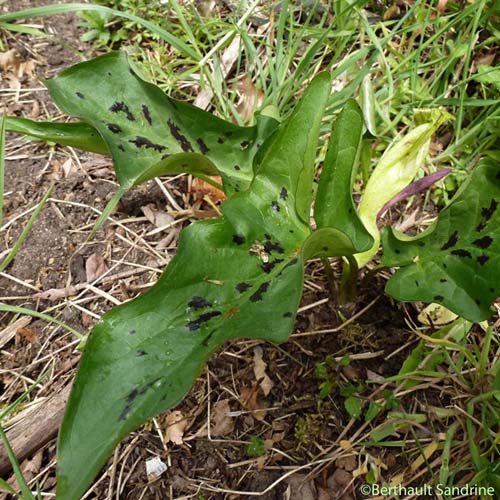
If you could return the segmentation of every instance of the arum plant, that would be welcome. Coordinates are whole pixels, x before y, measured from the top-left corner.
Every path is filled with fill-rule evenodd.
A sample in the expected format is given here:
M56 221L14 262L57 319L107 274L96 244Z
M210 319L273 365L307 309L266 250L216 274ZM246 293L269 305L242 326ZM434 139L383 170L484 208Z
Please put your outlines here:
M73 125L38 124L10 119L6 121L6 127L24 127L27 134L81 147L111 154L122 191L160 174L190 172L203 178L215 174L220 175L228 199L221 207L222 217L197 222L183 229L176 254L155 286L142 295L108 312L90 333L67 406L59 438L57 498L72 500L82 495L121 439L147 420L181 402L208 359L225 341L241 336L283 343L291 333L302 292L305 262L313 258L343 257L348 260L353 276L360 253L371 251L376 239L359 217L351 194L363 132L363 116L355 101L348 101L334 125L315 200L312 188L320 124L330 95L330 77L326 72L314 77L290 116L282 123L262 115L254 127L238 127L187 104L170 99L157 88L141 79L130 67L124 54L112 53L72 67L46 83L57 105L66 113L83 121ZM387 284L388 293L402 300L435 300L475 322L491 315L490 304L500 291L498 274L500 166L490 161L476 167L469 181L431 229L413 239L390 232L384 235L384 264L401 268ZM314 201L315 231L310 227L310 209ZM381 199L374 210L375 216L387 200Z

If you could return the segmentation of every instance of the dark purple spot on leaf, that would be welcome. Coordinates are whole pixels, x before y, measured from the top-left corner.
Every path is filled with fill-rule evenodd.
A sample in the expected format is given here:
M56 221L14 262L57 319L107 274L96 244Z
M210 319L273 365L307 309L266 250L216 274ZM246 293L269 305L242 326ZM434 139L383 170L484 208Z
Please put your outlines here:
M137 358L138 357L141 357L145 355L147 353L143 350L138 350L136 353Z
M268 290L269 286L269 282L264 282L266 283L261 284L257 291L252 295L250 297L250 301L255 302L261 301L263 297L263 294Z
M271 203L271 206L274 211L278 212L280 211L280 207L277 201L273 200Z
M285 253L283 248L278 242L274 243L270 240L269 239L264 242L264 249L266 253L271 254L272 252L276 252L280 254L281 254Z
M481 303L482 302L478 299L475 299L475 303L479 306Z
M109 109L110 111L115 113L120 112L120 111L125 113L126 114L126 118L130 121L134 121L135 117L133 115L130 111L127 105L123 102L118 102L117 100Z
M487 223L494 213L498 205L498 203L495 199L491 199L490 206L486 208L483 208L481 212L482 215L485 219L485 223L486 221Z
M161 156L161 160L165 160L169 158L172 155L168 154L164 154Z
M141 106L143 114L149 125L152 125L152 120L150 112L148 106L144 104L141 105L143 106Z
M123 152L125 152L125 146L124 148L123 144L119 144L118 147L118 149L122 151Z
M160 379L156 379L154 382L146 384L140 388L136 388L131 391L126 398L126 404L119 417L119 420L124 420L127 418L128 414L132 408L134 402L137 397L144 394L155 382Z
M131 335L135 335L137 333L135 329L133 329L128 332L130 336Z
M241 167L237 165L234 165L234 170L238 171L241 170Z
M229 138L230 137L234 134L233 133L232 131L228 131L224 132L224 135Z
M158 152L163 152L166 148L166 147L162 145L153 143L148 139L144 137L138 136L135 139L127 141L133 144L138 148L143 147L147 149L152 149Z
M288 195L287 191L285 187L282 187L280 194L280 199L282 200L286 200Z
M477 239L473 242L474 245L479 247L480 248L485 249L489 247L493 241L493 239L489 236L484 236L484 237Z
M292 312L287 312L283 314L283 317L287 318L291 318L292 316Z
M191 321L187 323L187 326L190 331L194 331L199 329L202 324L208 321L213 318L221 315L222 313L219 311L212 311L203 314L199 316L196 320Z
M401 252L399 249L395 249L395 253L398 254L402 253Z
M241 245L245 243L246 240L244 236L235 234L237 235L233 235L232 239L234 243L238 244L236 245Z
M458 232L459 231L455 230L448 240L441 248L441 250L446 250L453 247L457 244L458 240Z
M217 140L218 143L220 144L224 144L225 141L223 137L219 137Z
M478 263L483 266L489 259L489 257L485 255L482 255L477 258Z
M85 99L84 93L83 95L81 92L76 92L77 97L81 99Z
M455 255L459 257L467 257L471 258L471 255L469 251L462 249L456 249L458 250L454 250L450 253L453 255Z
M275 260L267 262L262 264L261 267L266 273L270 273L275 266L280 263L283 262L283 259L275 259Z
M418 281L416 279L415 282L416 287L419 287L420 286Z
M489 291L492 293L494 293L494 288L489 288Z
M441 295L435 295L433 298L433 299L435 302L439 302L443 301L444 297Z
M116 124L110 123L108 123L107 126L108 129L112 132L116 134L122 132L122 130L120 126Z
M327 246L323 246L322 249L325 253L326 252L329 250L329 247Z
M187 306L197 309L208 307L212 307L212 304L205 299L201 297L197 296L194 296L190 301Z
M215 334L216 330L212 330L204 339L203 338L202 345L207 346L210 340L214 334Z
M209 152L209 149L205 143L202 138L197 138L196 141L200 149L201 154L205 154Z
M249 145L249 141L242 141L240 144L242 150L247 149Z
M243 293L250 288L251 288L251 285L247 283L241 282L242 283L238 283L235 287L236 289L239 293Z
M128 395L126 398L126 401L129 402L133 402L141 393L140 389L136 388L134 388Z
M127 403L122 411L119 416L118 420L121 421L127 420L126 419L127 417L129 412L130 412L132 405L131 403Z
M449 281L447 279L443 278L441 278L440 281L442 283L446 283Z
M486 223L482 222L481 223L477 225L475 229L477 231L475 232L480 232L486 227Z
M177 141L184 152L194 152L191 144L186 137L182 134L177 126L170 120L167 121L170 131L172 135Z

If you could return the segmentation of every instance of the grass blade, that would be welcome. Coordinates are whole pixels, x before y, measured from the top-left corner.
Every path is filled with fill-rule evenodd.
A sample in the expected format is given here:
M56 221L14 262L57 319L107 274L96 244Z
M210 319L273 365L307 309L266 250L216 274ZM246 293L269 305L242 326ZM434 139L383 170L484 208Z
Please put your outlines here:
M14 258L28 235L33 225L51 194L53 189L53 184L44 196L39 204L36 209L31 216L21 234L14 245L11 251L0 264L0 272L3 272Z
M119 188L117 191L109 201L99 216L89 236L87 241L93 238L95 235L103 225L111 213L118 204L126 191L126 188Z
M0 312L11 312L21 314L29 315L49 322L54 323L62 327L74 335L81 340L82 340L86 337L65 323L49 315L25 308L16 306L12 306L0 303Z
M0 227L2 226L3 212L4 183L5 161L5 115L3 115L2 120L0 124Z
M201 55L177 37L156 25L142 18L130 13L98 5L79 3L70 3L66 4L50 5L32 8L10 13L4 14L0 16L0 23L8 22L20 19L54 15L73 12L86 11L95 11L121 17L135 22L143 26L159 36L165 41L184 54L190 57L197 62L201 60Z
M15 491L12 488L4 479L0 478L0 491L3 490L15 495Z
M32 494L24 478L20 468L19 464L13 451L11 447L7 437L1 425L0 426L0 437L2 440L13 469L18 483L20 487L22 494L23 500L35 500L35 498Z

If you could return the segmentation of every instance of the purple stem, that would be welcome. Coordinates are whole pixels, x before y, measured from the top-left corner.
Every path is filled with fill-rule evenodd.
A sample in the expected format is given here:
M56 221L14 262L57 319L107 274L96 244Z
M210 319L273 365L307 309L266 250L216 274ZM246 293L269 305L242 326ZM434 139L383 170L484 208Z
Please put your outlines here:
M446 168L428 175L410 184L384 205L377 215L377 221L381 219L390 208L400 201L420 192L425 190L433 184L446 176L451 172L451 168Z

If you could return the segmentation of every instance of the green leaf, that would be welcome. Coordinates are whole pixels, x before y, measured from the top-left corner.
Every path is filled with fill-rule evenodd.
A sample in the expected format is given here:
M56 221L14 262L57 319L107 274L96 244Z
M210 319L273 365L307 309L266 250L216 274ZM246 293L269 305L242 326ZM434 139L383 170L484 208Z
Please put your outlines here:
M362 409L363 403L361 399L355 396L350 396L344 400L344 406L349 415L353 418L359 419L362 413Z
M68 123L46 122L38 122L23 118L10 117L6 117L6 131L27 135L33 138L65 145L92 152L109 155L109 152L106 144L95 129L89 125L84 123Z
M363 132L363 115L355 100L349 100L346 104L335 123L319 184L314 209L314 215L318 229L333 228L345 234L351 242L356 252L361 252L370 248L375 242L358 217L352 195L352 188L355 181Z
M386 292L399 300L435 302L441 304L469 321L480 322L492 316L491 304L500 294L500 278L498 274L500 263L500 212L497 208L500 202L500 163L485 159L475 168L450 205L440 214L436 224L417 237L411 238L392 231L385 231L383 239L384 253L382 259L383 265L401 267L386 285Z
M304 172L312 172L320 122L329 95L330 83L329 75L323 73L313 80L292 115L280 128L265 151L258 171L249 189L234 195L221 207L223 218L194 223L182 232L177 253L156 285L145 294L107 313L92 331L82 358L63 421L59 441L57 499L64 500L79 498L119 441L147 420L179 403L195 380L207 358L227 340L237 337L261 338L276 342L286 341L292 329L303 286L303 265L302 246L311 231L295 205Z
M319 391L318 395L319 399L326 399L331 393L334 387L334 383L333 380L327 380L319 384Z
M159 175L185 172L208 175L221 175L227 193L246 190L254 175L253 160L265 140L275 130L277 123L273 118L261 116L256 126L247 128L234 125L196 107L170 98L159 88L143 80L132 70L124 53L112 52L95 59L75 65L54 78L45 82L55 102L65 113L83 120L96 129L102 137L113 158L118 181L122 187L128 188Z
M356 250L350 238L345 233L334 228L323 228L315 231L311 234L304 244L304 256L306 260L317 257L338 256L344 256L356 254Z
M419 366L421 371L434 371L437 367L446 358L446 353L439 349L432 351L427 347L427 343L421 340L408 356L403 363L397 376L395 377L398 381L404 379L404 388L408 389L420 383L421 379L419 371ZM443 327L432 333L431 337L435 339L442 339L446 337L453 341L458 342L466 335L473 324L459 317L452 323ZM426 364L420 367L425 358Z
M414 414L398 412L391 412L387 415L387 419L381 424L373 429L369 434L371 439L376 442L380 442L389 436L394 435L401 431L407 430L415 425L424 424L427 420L427 416L422 414Z
M405 424L402 425L398 423L391 421L386 421L372 430L369 434L370 438L377 443L383 441L385 438L396 434Z
M380 241L380 235L377 225L377 215L384 205L411 183L423 163L428 152L432 135L442 124L451 119L451 115L443 110L435 109L430 111L422 110L414 117L417 123L423 122L415 128L392 144L383 154L371 176L366 186L359 208L359 216L374 239L374 243L371 249L356 256L359 268L365 265L378 253Z
M477 74L473 75L473 79L479 82L486 84L493 84L496 88L500 90L500 66L493 67L485 65L478 65Z
M265 441L261 437L253 436L250 440L250 444L246 448L246 452L247 456L252 458L259 457L265 454Z
M370 401L368 408L365 415L365 422L369 422L376 418L383 408L382 404L376 401Z

